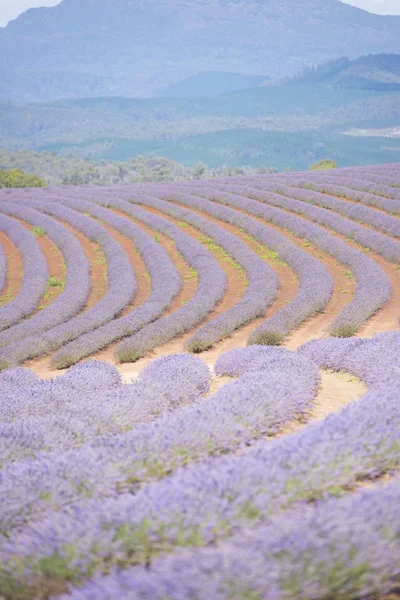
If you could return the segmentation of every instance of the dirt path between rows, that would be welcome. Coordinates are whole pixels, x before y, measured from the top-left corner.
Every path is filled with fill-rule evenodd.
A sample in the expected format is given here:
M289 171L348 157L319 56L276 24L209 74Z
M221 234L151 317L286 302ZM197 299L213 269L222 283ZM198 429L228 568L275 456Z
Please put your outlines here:
M0 295L0 308L14 299L17 295L22 287L24 266L21 254L16 245L8 238L6 234L0 231L0 242L2 243L7 259L7 271L6 282L2 292Z

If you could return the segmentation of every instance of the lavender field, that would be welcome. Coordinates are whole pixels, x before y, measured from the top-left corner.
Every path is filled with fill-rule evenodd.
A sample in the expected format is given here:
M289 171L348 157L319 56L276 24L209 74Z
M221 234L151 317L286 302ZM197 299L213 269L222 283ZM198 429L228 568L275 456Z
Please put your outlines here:
M9 189L0 192L0 600L338 600L367 600L399 597L400 574L400 164L153 184Z

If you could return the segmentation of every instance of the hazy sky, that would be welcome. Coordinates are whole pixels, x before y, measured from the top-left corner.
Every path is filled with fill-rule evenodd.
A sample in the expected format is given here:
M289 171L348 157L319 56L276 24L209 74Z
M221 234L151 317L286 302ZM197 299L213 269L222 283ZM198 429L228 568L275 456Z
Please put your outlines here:
M8 21L15 18L20 14L29 8L41 6L53 6L59 3L61 0L0 0L0 26L6 25ZM400 15L400 0L344 0L348 3L370 11L382 14L395 14ZM325 0L319 0L322 2Z

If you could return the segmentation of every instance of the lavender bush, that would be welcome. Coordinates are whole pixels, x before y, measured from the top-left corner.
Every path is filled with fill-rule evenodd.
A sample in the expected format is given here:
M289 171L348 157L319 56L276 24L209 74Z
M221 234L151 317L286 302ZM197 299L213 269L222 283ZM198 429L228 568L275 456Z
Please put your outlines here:
M300 280L300 289L295 299L286 307L280 310L255 332L252 337L252 343L280 344L287 333L312 314L323 309L332 294L333 281L325 266L304 251L285 239L283 235L245 215L224 206L219 206L212 202L200 197L179 192L173 189L156 193L170 200L202 210L220 219L240 227L266 246L272 249L294 269ZM317 280L318 286L314 285Z
M2 293L6 284L7 278L8 267L6 254L3 246L0 242L0 294Z
M248 373L242 378L225 386L215 394L195 405L189 406L160 417L156 422L139 426L131 433L101 438L76 450L58 452L56 443L53 453L36 453L36 459L5 464L2 473L2 494L9 499L0 514L0 531L5 531L21 525L44 512L53 511L85 497L88 491L98 498L135 491L140 484L155 478L164 477L181 466L198 461L212 455L222 454L244 446L260 436L275 434L285 423L296 415L304 415L310 407L318 387L319 375L315 367L302 375L284 365L285 372L276 364L269 369L265 366L262 372ZM5 463L8 456L12 459L25 448L32 448L29 426L26 432L19 427L5 439L3 453ZM49 440L56 442L51 431Z
M185 344L185 348L192 352L200 352L209 348L217 341L225 337L244 324L264 314L267 308L276 296L278 284L277 276L274 271L243 242L235 236L201 216L186 209L176 206L172 207L169 203L156 198L139 196L134 196L135 203L151 207L175 217L194 226L208 236L236 261L246 273L248 286L243 298L223 314L204 325L194 333Z
M373 490L363 491L342 500L332 500L293 511L281 518L275 518L267 525L247 530L239 530L232 539L219 544L214 548L195 550L182 550L171 557L156 559L150 569L136 568L124 571L115 569L110 576L97 576L81 588L75 588L67 595L60 596L62 600L113 600L120 597L129 600L177 600L194 597L198 600L227 600L249 598L264 600L297 600L301 598L357 598L376 597L393 590L393 583L400 578L400 533L399 522L400 484L396 482Z
M240 209L290 230L301 238L308 240L333 256L342 263L350 267L357 280L357 287L354 299L347 304L334 322L331 328L332 335L347 336L353 335L361 325L377 310L386 304L391 294L391 285L383 270L372 260L357 249L349 247L344 241L333 236L321 227L268 204L270 202L291 205L292 203L303 204L295 200L285 199L279 195L254 191L246 187L235 186L232 193L222 192L209 188L203 188L198 193L214 200ZM281 330L285 333L287 315L277 315L273 319L272 324L268 322L252 335L250 343L264 343L265 336L268 341L274 331L278 340L282 337ZM387 239L391 242L400 248L398 242ZM364 230L374 236L375 232ZM257 201L248 196L257 196ZM303 312L307 309L304 305Z
M82 500L64 511L55 512L58 497L66 500L65 489L50 500L42 476L41 483L41 502L54 504L47 517L39 521L30 518L23 529L4 539L0 552L1 560L0 580L3 587L13 581L15 586L29 585L39 574L51 576L62 568L63 578L76 581L97 571L106 571L115 564L125 567L136 564L149 564L161 552L171 551L179 547L205 546L229 535L243 525L256 524L299 504L327 496L338 496L361 478L375 477L396 467L400 461L398 438L400 415L398 404L399 381L370 391L359 401L296 434L279 439L269 444L262 444L238 457L217 458L183 470L156 485L147 486L135 496L128 494L108 500ZM15 507L16 499L12 495L3 506L2 530L6 531L24 520L20 499ZM25 475L30 474L30 485L24 492L26 510L34 486L32 464L24 470L18 464L11 467L20 473L20 481L26 482ZM261 381L259 374L249 374L241 381ZM10 472L6 469L4 478L10 485L5 491L11 493ZM88 472L84 482L92 489ZM63 470L72 462L66 460Z
M209 391L211 376L210 370L204 362L197 358L192 356L179 354L167 355L151 362L140 374L140 378L141 382L156 384L167 390L167 397L172 402L181 401L182 395L188 400L196 399L201 395Z
M24 338L34 333L36 335L56 324L67 320L84 307L90 290L90 266L82 247L74 235L65 227L54 220L28 207L2 204L0 210L24 219L37 226L41 225L44 230L49 231L48 236L61 251L67 268L65 287L62 293L53 303L30 319L12 327L0 334L0 346L5 347L0 353L0 364L4 367L16 364L11 346L20 340L24 340L22 346L28 348L29 342L25 342Z
M22 285L17 296L8 303L0 307L0 330L3 330L11 326L34 311L46 289L48 278L48 270L46 260L33 234L17 221L3 214L0 214L0 228L16 246L21 254L23 263Z

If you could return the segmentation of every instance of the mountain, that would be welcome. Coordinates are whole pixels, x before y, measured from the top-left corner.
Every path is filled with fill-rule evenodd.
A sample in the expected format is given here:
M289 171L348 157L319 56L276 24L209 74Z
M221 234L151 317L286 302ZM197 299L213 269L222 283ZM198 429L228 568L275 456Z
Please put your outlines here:
M193 75L167 87L158 91L156 95L161 97L172 98L185 98L208 97L214 96L220 94L256 87L271 79L267 76L263 75L245 75L238 73L212 71L208 71Z
M352 61L346 57L341 59L335 60L313 68L307 69L298 76L291 79L288 83L299 85L320 83L329 84L344 88L365 89L379 91L400 91L400 54L381 54L364 56Z
M103 148L107 139L117 138L158 141L172 140L188 136L236 128L247 128L290 132L319 129L337 125L355 126L366 121L390 121L389 125L400 122L400 94L393 92L381 92L365 89L342 88L325 83L314 83L294 86L290 84L276 84L222 94L209 98L152 98L146 99L106 97L58 100L50 103L37 103L25 105L0 104L0 145L9 148L34 147L60 144L66 146L99 144Z
M274 77L292 76L304 67L342 56L344 51L351 59L365 53L400 52L400 17L375 15L335 0L188 0L64 0L56 7L31 9L0 31L0 100L17 102L48 101L63 97L108 96L144 97L197 73L212 70L251 75L261 73Z

